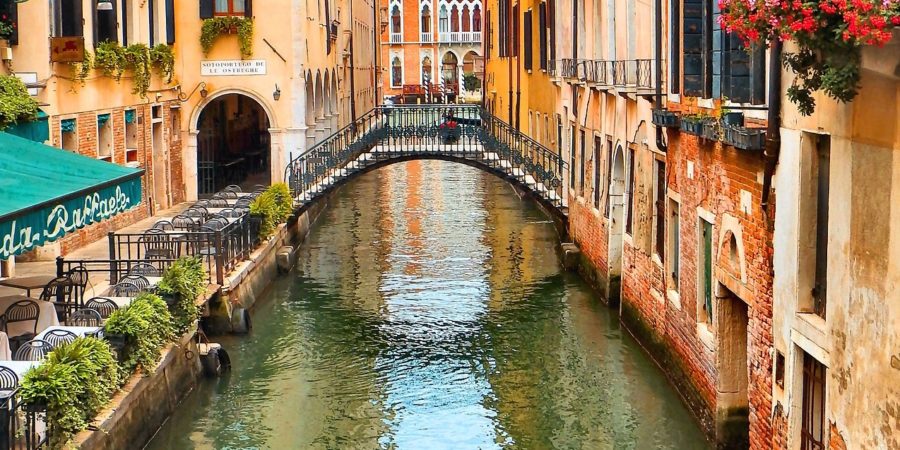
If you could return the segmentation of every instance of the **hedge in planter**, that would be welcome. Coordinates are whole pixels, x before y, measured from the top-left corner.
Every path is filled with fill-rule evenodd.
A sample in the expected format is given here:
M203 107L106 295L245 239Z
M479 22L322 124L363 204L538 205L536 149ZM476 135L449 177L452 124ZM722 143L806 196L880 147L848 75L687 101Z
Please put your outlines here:
M113 393L120 385L120 380L115 359L109 345L103 340L92 337L85 337L59 346L51 352L42 364L28 371L23 378L19 392L20 397L25 404L38 408L46 408L48 427L48 443L50 448L62 448L74 434L84 429L104 405L108 403Z
M32 120L36 117L38 110L38 104L28 93L25 84L18 78L11 75L0 75L0 130L18 122L26 122Z
M165 302L155 294L143 293L134 299L130 305L116 311L110 315L105 324L104 331L108 340L119 342L123 347L119 350L120 374L124 379L138 368L145 370L153 365L159 360L162 347L173 338L174 333L172 317Z
M274 231L278 224L285 222L292 212L293 204L289 188L285 183L277 183L272 185L256 198L250 205L250 214L259 217L261 221L259 233L260 237L265 238L269 237Z
M178 334L186 332L199 316L199 310L195 302L197 298L204 290L207 285L203 264L201 258L191 257L183 257L174 262L163 274L162 279L157 287L157 291L165 298L174 320L174 331Z

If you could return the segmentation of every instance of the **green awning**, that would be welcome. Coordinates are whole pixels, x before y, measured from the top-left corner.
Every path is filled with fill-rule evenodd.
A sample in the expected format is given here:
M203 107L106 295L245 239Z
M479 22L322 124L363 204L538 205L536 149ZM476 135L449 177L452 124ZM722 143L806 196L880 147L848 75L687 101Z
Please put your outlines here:
M13 124L6 129L5 132L17 136L37 142L43 143L49 139L49 132L48 115L43 111L39 109L36 119L33 121Z
M0 133L0 259L6 259L62 237L67 233L104 220L138 205L141 200L141 177L143 170L120 166L41 144L5 133Z

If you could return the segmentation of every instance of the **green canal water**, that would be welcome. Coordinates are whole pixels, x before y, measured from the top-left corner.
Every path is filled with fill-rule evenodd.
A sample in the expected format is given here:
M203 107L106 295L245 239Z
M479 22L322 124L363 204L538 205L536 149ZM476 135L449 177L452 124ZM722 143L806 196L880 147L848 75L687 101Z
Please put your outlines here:
M255 327L249 336L216 338L230 353L235 367L225 378L202 382L150 443L149 449L552 449L707 449L702 433L661 373L619 324L615 312L600 304L582 279L560 270L554 226L529 200L521 200L507 183L467 166L437 161L414 161L381 168L350 183L336 195L302 247L297 269L276 281L253 309Z

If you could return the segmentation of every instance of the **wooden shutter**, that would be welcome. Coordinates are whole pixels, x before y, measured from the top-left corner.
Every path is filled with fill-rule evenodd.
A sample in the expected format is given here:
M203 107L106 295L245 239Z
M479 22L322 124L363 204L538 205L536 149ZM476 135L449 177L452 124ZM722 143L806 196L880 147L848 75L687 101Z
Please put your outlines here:
M492 27L490 10L486 8L484 15L484 40L483 38L484 45L485 61L490 60L491 49L492 45Z
M547 24L546 17L546 3L541 3L539 7L539 62L540 68L544 70L547 69L547 32L546 28Z
M511 56L518 56L519 54L520 31L519 24L519 6L517 3L513 8L512 41L512 49Z
M671 13L670 22L672 29L669 41L670 45L670 58L671 70L670 91L674 94L680 93L681 65L681 21L679 20L680 8L680 0L671 0Z
M245 0L245 9L244 16L248 18L249 18L253 17L252 8L252 0ZM330 30L330 28L331 24L329 20L326 24L326 29ZM326 9L326 14L328 14L330 10Z
M532 11L529 10L524 13L523 23L524 31L523 35L524 43L524 68L531 71L533 63L532 58Z
M16 25L7 39L10 45L18 45L18 16L17 12L18 6L18 2L8 1L6 5L6 9L4 12L8 15L9 22Z
M751 57L750 61L751 67L751 88L750 101L754 104L762 104L766 103L766 79L767 75L766 62L766 46L757 44L752 47Z
M208 19L214 17L214 0L200 0L199 5L199 15L201 19Z
M122 32L122 46L128 46L129 44L128 36L129 32L128 23L128 0L121 0L120 7L121 12L122 10L122 20L121 24Z
M704 45L704 39L703 0L684 0L683 17L683 82L684 94L688 96L702 96L704 86L703 79L704 59L703 55Z
M549 59L551 61L556 61L556 34L555 32L556 28L555 23L556 25L555 17L556 19L555 8L555 0L548 0L549 30L550 36Z
M68 2L72 5L71 24L71 34L64 34L64 36L84 36L84 29L83 6L81 1Z
M166 42L168 45L172 45L176 42L175 35L175 29L174 0L165 0L165 9L166 31Z

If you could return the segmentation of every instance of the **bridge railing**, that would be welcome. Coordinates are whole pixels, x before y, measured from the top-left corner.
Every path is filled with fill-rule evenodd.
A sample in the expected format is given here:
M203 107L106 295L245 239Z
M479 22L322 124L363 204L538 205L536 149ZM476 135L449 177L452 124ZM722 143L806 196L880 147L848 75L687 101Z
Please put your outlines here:
M292 160L286 169L285 178L295 198L302 202L308 201L329 188L342 178L376 160L388 158L424 156L458 158L477 161L493 170L515 178L558 207L564 206L563 177L567 164L562 157L475 105L410 105L377 107L362 116L355 122L339 130Z

